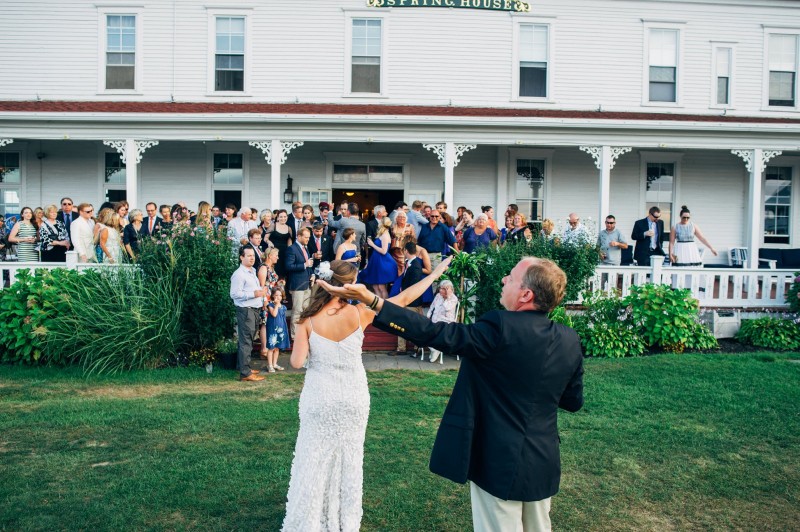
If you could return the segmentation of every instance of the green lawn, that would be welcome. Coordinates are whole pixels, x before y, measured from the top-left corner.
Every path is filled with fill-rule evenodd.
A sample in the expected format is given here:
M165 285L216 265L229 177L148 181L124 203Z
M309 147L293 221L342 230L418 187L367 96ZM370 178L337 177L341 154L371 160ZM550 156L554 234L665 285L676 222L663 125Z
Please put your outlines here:
M303 375L270 375L265 383L238 383L233 372L206 373L200 369L149 371L114 377L83 378L78 369L0 367L0 530L235 530L278 530L281 524L297 425L297 402ZM800 515L800 365L785 355L663 355L634 359L586 361L585 408L577 414L561 413L562 492L553 499L553 526L560 530L796 530ZM427 463L437 425L455 378L455 372L393 372L370 373L372 408L366 443L363 530L470 530L469 490L428 473Z

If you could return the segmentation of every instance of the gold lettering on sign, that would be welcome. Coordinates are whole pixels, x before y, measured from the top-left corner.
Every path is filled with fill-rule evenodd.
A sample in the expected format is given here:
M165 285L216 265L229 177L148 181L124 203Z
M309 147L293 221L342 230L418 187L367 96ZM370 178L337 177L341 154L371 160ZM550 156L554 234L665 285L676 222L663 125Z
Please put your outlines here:
M504 9L509 10L511 9L511 4L512 0L504 0Z

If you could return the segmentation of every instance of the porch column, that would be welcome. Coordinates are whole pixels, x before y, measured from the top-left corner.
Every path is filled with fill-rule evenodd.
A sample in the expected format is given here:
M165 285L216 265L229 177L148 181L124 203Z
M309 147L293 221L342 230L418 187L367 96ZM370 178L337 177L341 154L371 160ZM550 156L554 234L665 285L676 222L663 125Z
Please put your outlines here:
M597 220L598 226L598 231L603 228L602 222L610 213L610 171L615 165L616 159L623 154L632 151L632 147L613 147L605 145L603 146L579 146L580 150L590 154L593 158L596 166L599 170L599 211Z
M271 167L270 194L270 209L273 210L279 209L281 204L280 177L280 171L281 167L285 162L289 152L295 148L303 145L304 141L292 141L284 142L278 139L274 139L270 141L250 141L248 145L258 148L265 155L265 159Z
M444 201L448 205L448 209L454 209L454 197L453 193L454 181L454 168L459 164L461 156L468 151L476 148L477 144L459 144L451 142L447 142L442 144L423 144L424 148L435 153L439 159L440 165L445 169L444 182Z
M757 269L759 264L758 256L762 234L763 203L762 180L762 175L768 161L783 152L776 150L765 150L756 148L749 150L730 150L733 154L742 158L749 173L749 192L747 232L748 256L748 268Z
M121 155L121 160L126 166L126 199L129 204L131 209L140 207L138 203L138 165L141 161L143 153L149 148L158 145L160 141L154 140L141 140L127 139L123 141L103 141L103 144L113 148Z

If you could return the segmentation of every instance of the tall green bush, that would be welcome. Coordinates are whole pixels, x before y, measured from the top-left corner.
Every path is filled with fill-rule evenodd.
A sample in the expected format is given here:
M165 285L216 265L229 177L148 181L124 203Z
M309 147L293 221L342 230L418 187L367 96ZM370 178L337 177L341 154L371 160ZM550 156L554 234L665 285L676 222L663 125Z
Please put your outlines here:
M778 350L795 350L800 348L800 325L792 319L768 316L755 319L743 320L736 336L737 340L746 344Z
M184 224L180 224L152 239L145 239L142 243L138 259L147 280L152 283L169 282L174 286L182 303L180 318L182 334L189 350L215 346L220 340L232 337L235 321L235 310L229 295L230 277L239 264L232 245L223 232L216 232Z
M126 370L159 367L178 350L182 343L180 320L182 302L177 296L170 278L154 283L145 278L137 267L92 270L70 276L58 303L59 311L48 317L41 332L44 340L44 351L49 354L61 352L83 366L87 373L114 373Z
M643 354L647 347L638 325L625 301L615 292L609 294L602 291L597 291L593 293L587 292L584 298L584 313L574 319L574 327L580 338L586 354L595 357L602 357L619 358L627 356L637 356Z

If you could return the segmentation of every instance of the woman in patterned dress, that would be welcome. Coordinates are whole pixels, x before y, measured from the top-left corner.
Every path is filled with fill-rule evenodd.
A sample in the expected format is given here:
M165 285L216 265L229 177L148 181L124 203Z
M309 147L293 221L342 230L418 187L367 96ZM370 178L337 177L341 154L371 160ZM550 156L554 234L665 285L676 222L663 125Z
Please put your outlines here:
M18 262L39 262L39 253L36 249L37 236L38 232L32 221L34 215L33 210L29 207L24 207L20 214L20 221L13 226L8 238L9 243L16 244Z

